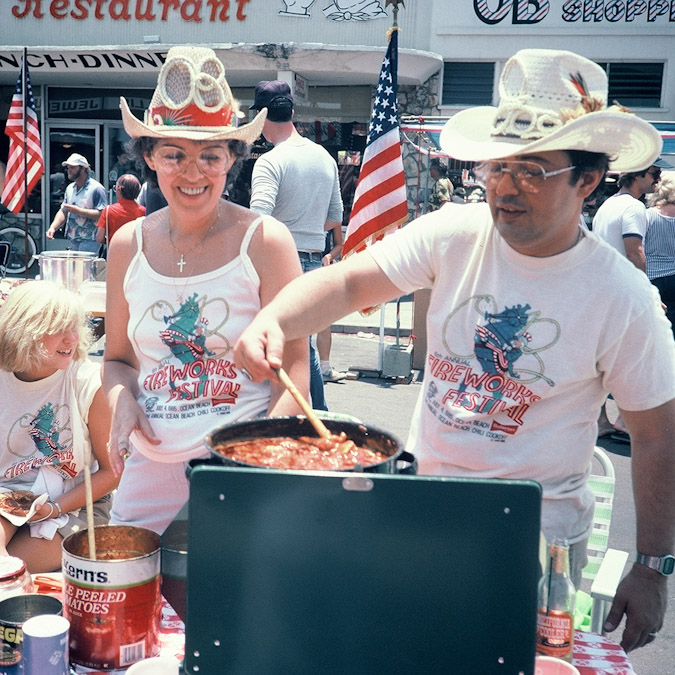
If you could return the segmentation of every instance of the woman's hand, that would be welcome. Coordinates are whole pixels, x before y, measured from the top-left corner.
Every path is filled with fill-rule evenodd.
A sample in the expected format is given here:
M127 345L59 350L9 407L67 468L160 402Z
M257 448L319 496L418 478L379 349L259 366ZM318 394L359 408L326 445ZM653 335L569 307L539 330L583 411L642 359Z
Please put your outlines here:
M161 442L156 436L148 419L140 405L126 388L119 387L119 392L116 397L113 409L110 439L107 446L111 465L114 475L119 477L122 473L124 466L124 461L128 458L130 449L130 436L133 431L140 433L150 444L157 445Z
M35 512L27 522L38 522L58 517L59 513L57 508L49 500L43 504L36 506Z

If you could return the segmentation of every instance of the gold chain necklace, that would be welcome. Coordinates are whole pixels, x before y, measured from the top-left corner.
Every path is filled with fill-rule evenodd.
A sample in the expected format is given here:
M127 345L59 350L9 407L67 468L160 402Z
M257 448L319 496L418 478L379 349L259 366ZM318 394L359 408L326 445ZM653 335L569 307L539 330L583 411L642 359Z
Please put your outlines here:
M218 207L216 216L208 229L200 239L190 248L184 252L179 251L174 243L173 238L171 225L169 220L169 239L173 250L176 253L180 254L180 259L175 264L179 267L179 272L183 274L183 267L188 264L184 256L191 253L201 244L202 244L211 232L219 219L220 213L220 200L218 203ZM175 262L175 257L172 253L172 260Z
M169 238L172 248L172 262L177 265L182 273L183 267L187 262L184 258L184 253L178 250L173 241L172 234L172 229L169 222ZM189 254L205 241L219 219L221 204L219 200L218 206L218 210L215 218L206 232L185 254ZM184 282L180 291L176 283L176 277L172 276L172 282L176 295L179 304L182 304L185 291L191 280L192 276L191 274L184 278ZM180 260L176 263L175 254L180 253Z

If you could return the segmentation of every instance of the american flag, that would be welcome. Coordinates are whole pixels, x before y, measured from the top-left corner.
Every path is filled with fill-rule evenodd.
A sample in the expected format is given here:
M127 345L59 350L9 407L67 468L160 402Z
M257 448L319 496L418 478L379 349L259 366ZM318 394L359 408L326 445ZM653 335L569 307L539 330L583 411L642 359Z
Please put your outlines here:
M23 71L19 74L6 125L5 133L10 139L9 155L1 201L11 212L18 214L23 208L26 197L38 183L44 171L44 166L34 99L27 65L24 60L26 91L24 97L23 84ZM26 130L27 140L24 144L24 110L26 117Z
M371 243L381 238L388 232L399 227L408 217L407 199L401 150L397 98L398 30L394 28L381 69L369 127L367 141L343 249L343 256L363 250Z

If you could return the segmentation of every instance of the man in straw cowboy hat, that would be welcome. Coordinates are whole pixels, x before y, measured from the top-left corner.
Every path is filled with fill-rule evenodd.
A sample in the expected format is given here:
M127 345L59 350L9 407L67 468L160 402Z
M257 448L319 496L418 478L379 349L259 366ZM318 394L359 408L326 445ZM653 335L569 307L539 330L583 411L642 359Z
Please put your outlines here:
M349 313L427 286L432 288L427 323L428 345L424 385L411 425L407 448L417 456L421 474L538 480L543 489L542 528L547 538L558 536L570 540L573 577L578 585L593 517L593 494L586 484L597 434L597 415L608 391L612 391L632 435L638 560L620 585L604 629L613 631L627 615L622 644L627 651L650 643L661 628L666 604L666 575L672 569L675 520L675 461L670 440L675 423L675 345L660 303L644 274L579 224L582 205L610 167L620 172L648 167L659 154L662 139L652 126L620 108L606 108L607 79L603 70L592 62L568 51L522 50L508 60L500 80L500 105L461 111L447 123L441 135L442 148L454 158L476 161L475 175L485 183L487 203L450 206L427 215L337 265L305 275L288 285L254 320L235 347L236 362L257 380L273 376L287 341L318 330Z
M203 441L206 431L220 425L263 415L295 414L300 410L280 382L253 382L233 363L232 346L255 315L287 282L302 273L292 238L284 224L221 198L229 169L261 132L266 112L262 111L248 124L238 124L238 107L226 80L223 66L212 49L174 46L168 53L144 122L134 117L123 98L121 104L124 128L132 139L130 150L147 164L150 180L157 182L169 205L121 227L110 242L107 275L107 337L104 361L104 386L113 412L110 450L113 469L122 475L111 513L111 523L143 526L161 534L187 500L189 485L184 473L187 460L210 456ZM283 365L306 396L309 382L307 344L305 339L291 343Z

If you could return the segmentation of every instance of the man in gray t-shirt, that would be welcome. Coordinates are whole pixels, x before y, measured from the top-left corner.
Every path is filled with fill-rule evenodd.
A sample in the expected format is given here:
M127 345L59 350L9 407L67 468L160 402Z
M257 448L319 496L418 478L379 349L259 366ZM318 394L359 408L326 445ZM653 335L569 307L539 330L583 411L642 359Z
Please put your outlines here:
M341 224L343 213L337 166L334 160L324 148L299 134L293 123L293 99L287 82L276 80L259 82L255 91L254 110L267 109L267 117L263 129L263 135L275 147L257 160L253 169L250 208L260 213L273 216L287 225L295 241L304 272L320 267L325 243L325 232ZM327 410L318 356L310 341L310 391L313 408Z

